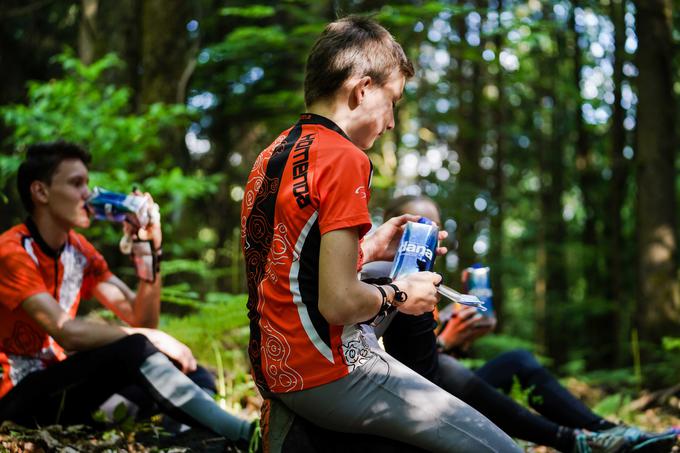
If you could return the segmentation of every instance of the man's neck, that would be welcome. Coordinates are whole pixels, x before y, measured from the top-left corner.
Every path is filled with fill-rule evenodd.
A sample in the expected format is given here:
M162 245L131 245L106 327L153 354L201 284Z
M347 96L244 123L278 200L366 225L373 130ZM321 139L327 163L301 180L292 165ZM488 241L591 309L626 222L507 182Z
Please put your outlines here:
M351 113L346 107L336 102L326 102L320 101L309 106L307 112L322 116L330 120L343 130L345 133L349 133L352 124Z
M69 230L60 225L50 216L46 213L36 210L31 217L40 235L46 244L51 249L54 251L59 251L67 241Z

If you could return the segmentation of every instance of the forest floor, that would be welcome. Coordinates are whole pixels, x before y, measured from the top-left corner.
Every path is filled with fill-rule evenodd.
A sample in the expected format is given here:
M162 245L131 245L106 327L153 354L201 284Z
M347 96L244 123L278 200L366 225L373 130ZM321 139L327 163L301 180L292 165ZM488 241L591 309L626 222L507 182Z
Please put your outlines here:
M52 425L38 429L28 429L5 421L0 427L0 453L11 452L55 452L62 453L91 452L118 452L141 453L162 452L173 453L194 452L218 452L222 451L238 453L240 451L223 439L204 432L190 431L173 437L164 432L157 423L138 423L109 427L108 429L98 430L81 425L73 426ZM655 401L652 393L643 392L639 398L618 409L623 418L607 417L615 421L623 421L653 432L662 432L672 427L680 427L680 395L676 393L662 402ZM601 389L572 378L566 382L569 389L589 404L592 405L610 395L605 395ZM520 442L526 452L537 453L554 453L553 449ZM245 407L246 414L251 411L250 417L254 417L257 404L252 400ZM672 451L676 453L680 453L680 440ZM655 406L639 410L646 405Z
M157 417L145 422L134 422L124 413L116 415L112 417L120 422L98 429L81 425L71 426L52 425L31 430L8 422L0 424L0 453L36 452L83 453L98 452L163 453L206 452L240 452L225 440L209 433L192 430L174 437L163 430ZM247 321L242 309L245 302L242 296L231 297L219 304L204 304L200 310L188 316L164 318L164 329L199 353L197 360L206 366L218 376L219 404L245 418L254 419L259 416L261 400L249 375L245 349L249 333ZM569 390L597 412L613 421L631 424L652 432L662 432L672 427L680 427L680 384L664 392L639 392L634 399L629 386L611 378L593 380L582 377L562 380ZM520 442L526 452L539 453L554 453L551 449ZM512 395L522 404L527 395ZM674 452L680 453L680 446L676 446Z
M673 428L680 429L680 385L664 391L651 392L643 391L638 398L620 406L615 410L615 414L607 417L610 420L635 426L649 432L661 433ZM564 383L572 393L576 395L590 407L594 407L608 397L612 399L613 395L607 395L601 387L589 385L575 378L570 378ZM526 453L558 453L554 449L542 446L538 446L525 442L519 441ZM680 453L680 435L672 452L673 453Z

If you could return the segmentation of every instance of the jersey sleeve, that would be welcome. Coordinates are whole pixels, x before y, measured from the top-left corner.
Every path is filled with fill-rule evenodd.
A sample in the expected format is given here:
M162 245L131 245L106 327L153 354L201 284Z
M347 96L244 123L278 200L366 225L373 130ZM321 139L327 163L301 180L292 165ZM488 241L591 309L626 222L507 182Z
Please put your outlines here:
M359 227L359 237L364 235L371 229L371 222L368 207L369 188L371 173L371 163L367 156L358 149L348 149L320 154L317 182L319 201L319 228L322 235L330 231L344 228Z
M10 310L14 310L24 301L30 297L39 293L48 292L38 268L34 261L23 251L18 250L0 255L0 274L2 277L0 280L0 304Z

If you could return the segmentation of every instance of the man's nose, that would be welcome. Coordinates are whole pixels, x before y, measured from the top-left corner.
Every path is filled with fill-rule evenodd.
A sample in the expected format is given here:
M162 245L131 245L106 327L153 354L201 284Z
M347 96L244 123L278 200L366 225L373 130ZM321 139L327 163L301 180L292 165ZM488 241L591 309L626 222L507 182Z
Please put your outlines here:
M392 130L395 126L394 114L393 113L390 117L390 120L387 125L387 130Z

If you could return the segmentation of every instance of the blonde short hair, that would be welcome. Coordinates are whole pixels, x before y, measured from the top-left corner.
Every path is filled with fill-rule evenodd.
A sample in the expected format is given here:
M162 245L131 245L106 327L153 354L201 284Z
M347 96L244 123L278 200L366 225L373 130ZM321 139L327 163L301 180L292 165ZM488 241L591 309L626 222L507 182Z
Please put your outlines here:
M328 24L314 45L307 60L304 85L305 102L308 107L318 100L332 96L350 76L370 76L377 85L384 85L396 67L407 78L414 76L414 68L412 63L406 56L401 46L387 30L369 18L358 16L349 16Z

